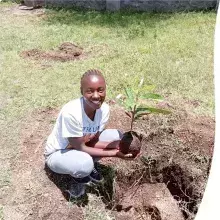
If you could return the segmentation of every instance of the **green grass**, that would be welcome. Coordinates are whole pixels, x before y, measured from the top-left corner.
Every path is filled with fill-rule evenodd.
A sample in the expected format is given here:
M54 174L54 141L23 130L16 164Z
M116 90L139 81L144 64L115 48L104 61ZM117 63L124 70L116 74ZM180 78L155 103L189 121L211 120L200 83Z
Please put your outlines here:
M79 80L82 73L90 68L98 68L102 70L107 79L108 85L108 98L114 97L122 91L123 84L133 84L134 78L138 79L143 76L156 85L160 93L167 96L167 100L175 100L174 104L182 103L183 98L200 101L199 113L213 115L214 104L213 100L213 46L214 30L216 14L211 12L164 14L134 13L129 12L115 13L107 13L64 10L59 11L47 10L47 15L44 19L34 16L16 16L6 12L1 18L1 42L5 43L0 45L1 55L1 83L0 90L10 97L11 101L4 110L10 115L22 114L28 109L50 106L60 106L72 98L79 96ZM66 41L75 42L84 48L86 52L92 52L85 60L65 63L44 61L38 62L30 60L25 60L19 56L22 51L35 48L46 50L58 47L61 43ZM45 69L42 64L47 66Z
M112 215L110 211L111 210L106 210L104 205L101 200L100 197L98 197L92 194L88 194L89 198L89 202L86 208L87 209L83 209L84 213L84 219L87 220L115 220L115 219Z
M4 220L3 213L3 208L0 204L0 220Z

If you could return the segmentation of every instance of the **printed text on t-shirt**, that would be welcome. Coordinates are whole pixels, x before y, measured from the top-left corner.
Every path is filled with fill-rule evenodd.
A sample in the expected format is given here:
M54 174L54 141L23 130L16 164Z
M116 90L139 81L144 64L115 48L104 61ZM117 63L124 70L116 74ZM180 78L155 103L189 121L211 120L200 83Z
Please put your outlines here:
M99 130L99 126L94 126L96 127L83 127L83 131L84 135L86 133L97 133Z

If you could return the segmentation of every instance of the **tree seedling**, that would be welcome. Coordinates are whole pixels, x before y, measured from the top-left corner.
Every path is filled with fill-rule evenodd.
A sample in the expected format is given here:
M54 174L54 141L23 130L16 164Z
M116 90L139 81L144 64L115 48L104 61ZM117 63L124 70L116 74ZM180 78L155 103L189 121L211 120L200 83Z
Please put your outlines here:
M126 87L124 88L125 94L124 96L120 94L117 98L120 103L120 104L124 106L126 115L129 116L130 120L130 130L124 133L121 141L119 147L120 151L125 154L130 153L135 157L140 153L141 146L142 136L133 130L133 127L134 121L145 115L147 115L153 113L157 113L168 114L171 112L168 110L148 106L147 104L149 100L158 101L162 101L163 97L160 95L152 92L156 86L152 85L144 85L144 79L141 79L141 80L138 86L134 89L130 87Z

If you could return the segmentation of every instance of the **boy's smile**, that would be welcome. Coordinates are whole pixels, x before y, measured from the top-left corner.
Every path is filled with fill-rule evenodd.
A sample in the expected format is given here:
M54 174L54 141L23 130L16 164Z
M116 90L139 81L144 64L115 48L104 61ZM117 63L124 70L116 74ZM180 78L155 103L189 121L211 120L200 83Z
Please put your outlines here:
M81 91L84 98L84 104L85 110L89 111L93 111L100 108L105 99L106 93L106 84L104 79L102 76L92 75L91 76L87 76L87 77L83 79L81 87Z

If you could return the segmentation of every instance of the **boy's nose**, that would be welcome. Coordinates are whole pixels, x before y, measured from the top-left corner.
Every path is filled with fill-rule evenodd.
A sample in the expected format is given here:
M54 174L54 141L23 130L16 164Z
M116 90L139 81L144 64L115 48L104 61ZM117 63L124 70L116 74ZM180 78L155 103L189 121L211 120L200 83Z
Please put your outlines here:
M99 98L100 97L98 92L96 90L93 94L93 98Z

